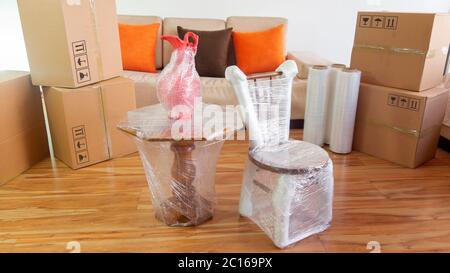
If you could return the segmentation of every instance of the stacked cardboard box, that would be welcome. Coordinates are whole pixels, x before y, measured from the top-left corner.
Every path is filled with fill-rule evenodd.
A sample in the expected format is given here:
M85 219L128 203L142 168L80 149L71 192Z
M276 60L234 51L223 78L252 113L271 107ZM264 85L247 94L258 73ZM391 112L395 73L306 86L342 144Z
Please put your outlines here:
M76 169L106 160L135 152L136 148L131 139L116 128L120 119L126 116L126 112L136 108L133 82L122 77L122 65L115 0L94 1L86 0L69 1L53 0L32 1L26 0L18 0L19 9L28 56L33 84L44 86L44 97L55 156L72 168Z
M354 45L352 55L351 66L362 71L362 82L360 90L354 140L354 149L409 167L414 168L433 158L437 148L441 125L444 115L448 97L448 89L443 83L450 41L450 14L408 13L368 12L359 12L358 17Z
M44 118L42 107L40 90L32 85L29 73L17 71L0 71L0 173L0 184L13 178L48 156L49 152L46 134Z

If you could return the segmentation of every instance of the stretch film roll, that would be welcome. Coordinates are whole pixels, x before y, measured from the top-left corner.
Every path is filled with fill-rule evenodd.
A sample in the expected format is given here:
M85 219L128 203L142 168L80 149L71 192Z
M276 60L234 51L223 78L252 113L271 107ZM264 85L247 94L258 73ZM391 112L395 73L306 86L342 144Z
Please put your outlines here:
M330 67L329 78L328 99L327 115L326 122L325 138L324 141L326 144L330 144L331 130L334 104L334 100L336 85L336 80L338 71L341 71L346 68L346 65L342 64L332 64Z
M358 98L360 82L361 72L353 69L344 69L337 73L332 120L330 142L330 150L336 153L350 153L352 150L352 146L355 120Z
M330 70L327 66L314 66L310 68L308 78L307 91L305 112L304 129L304 134L303 139L308 142L321 146L323 146L325 138L327 112L326 111L328 103L329 74Z

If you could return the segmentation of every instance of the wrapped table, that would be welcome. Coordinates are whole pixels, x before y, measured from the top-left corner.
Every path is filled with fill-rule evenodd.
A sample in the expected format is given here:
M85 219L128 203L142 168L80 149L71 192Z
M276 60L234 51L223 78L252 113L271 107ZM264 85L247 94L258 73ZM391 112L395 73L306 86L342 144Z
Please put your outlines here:
M209 123L214 116L206 117L202 114L198 119L186 120L172 120L168 118L168 112L159 104L130 111L126 121L119 124L119 128L133 135L138 148L141 159L143 163L152 198L153 206L155 210L156 218L170 226L191 226L198 225L212 218L214 213L215 193L214 184L216 165L224 140L238 130L242 129L244 125L228 124L223 124L222 128L215 130L204 130L203 126ZM217 112L222 107L216 105Z

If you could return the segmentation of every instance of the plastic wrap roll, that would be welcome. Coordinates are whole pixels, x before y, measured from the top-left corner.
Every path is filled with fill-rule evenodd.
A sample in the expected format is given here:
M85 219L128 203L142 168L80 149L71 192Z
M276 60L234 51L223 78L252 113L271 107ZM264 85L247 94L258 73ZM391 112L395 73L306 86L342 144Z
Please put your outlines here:
M310 68L308 79L305 113L303 140L320 146L323 146L325 138L326 124L328 100L329 76L330 69L326 66L314 66Z
M338 71L341 71L346 68L346 65L342 64L332 64L330 67L329 78L328 99L327 115L325 137L324 141L326 144L330 144L331 129L333 112L334 103L334 99L336 86L336 80Z
M330 142L330 150L336 153L349 153L352 151L352 147L355 119L360 83L361 72L353 69L344 69L337 73L332 120Z

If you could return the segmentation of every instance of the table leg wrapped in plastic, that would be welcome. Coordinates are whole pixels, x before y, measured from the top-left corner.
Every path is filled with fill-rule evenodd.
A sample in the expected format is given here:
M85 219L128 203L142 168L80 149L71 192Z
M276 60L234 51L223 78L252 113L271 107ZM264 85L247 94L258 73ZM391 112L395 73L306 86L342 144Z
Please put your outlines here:
M199 141L195 142L191 141L169 142L149 142L136 138L136 141L146 174L149 187L152 197L152 201L157 219L170 226L191 226L198 225L212 218L213 216L215 200L215 191L214 187L216 164L223 142L224 141Z

